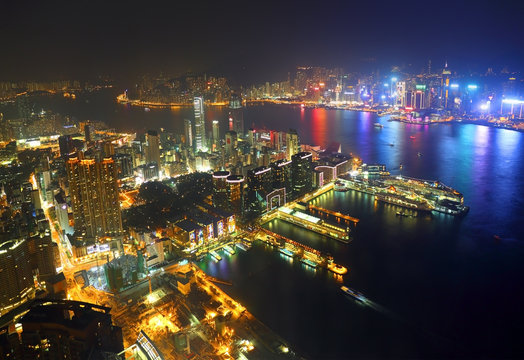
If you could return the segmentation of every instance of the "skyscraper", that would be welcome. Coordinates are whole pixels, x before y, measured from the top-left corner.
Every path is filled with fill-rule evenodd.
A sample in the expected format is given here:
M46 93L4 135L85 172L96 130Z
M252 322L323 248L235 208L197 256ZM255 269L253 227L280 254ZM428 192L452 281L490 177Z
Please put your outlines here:
M293 189L295 197L299 197L306 194L312 190L312 154L309 152L301 152L292 156L292 167Z
M122 234L122 224L118 194L116 167L113 160L107 158L100 161L91 159L83 160L76 158L71 158L66 164L69 188L73 210L75 231L89 238L95 238L103 236L117 236Z
M205 123L204 102L202 97L194 97L194 105L195 127L195 151L203 151L207 150L206 135Z
M220 144L219 143L220 138L219 133L219 121L217 120L213 120L212 125L213 143L216 145Z
M60 154L60 155L63 159L67 159L74 151L74 147L72 137L71 135L63 135L58 138L58 139Z
M229 105L229 111L228 115L229 121L229 130L235 131L240 136L243 138L244 134L244 125L243 116L242 99L237 95L233 95L230 100Z
M160 151L159 147L160 145L160 141L159 136L157 132L152 130L149 130L146 135L146 141L145 152L146 164L155 163L160 167Z
M185 145L191 148L193 147L193 133L192 124L190 119L186 119L184 120L185 128L185 133L184 131L185 137Z
M288 160L291 160L293 155L294 155L300 152L300 145L298 135L296 130L294 129L290 129L288 133L286 135L286 156Z

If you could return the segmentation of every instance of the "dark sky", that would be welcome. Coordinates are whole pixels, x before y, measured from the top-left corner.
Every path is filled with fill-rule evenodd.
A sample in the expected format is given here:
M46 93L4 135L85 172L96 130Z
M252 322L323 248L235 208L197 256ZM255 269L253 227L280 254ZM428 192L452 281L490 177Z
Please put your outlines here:
M348 70L411 64L418 71L430 58L437 67L446 59L457 68L509 67L520 70L524 60L524 2L503 0L409 1L317 1L313 2L267 1L177 1L161 2L145 0L141 2L71 0L66 2L46 1L15 1L0 6L0 79L73 77L78 78L104 73L116 76L127 76L162 70L175 74L187 71L205 71L233 75L242 80L264 80L283 75L298 64L342 66Z

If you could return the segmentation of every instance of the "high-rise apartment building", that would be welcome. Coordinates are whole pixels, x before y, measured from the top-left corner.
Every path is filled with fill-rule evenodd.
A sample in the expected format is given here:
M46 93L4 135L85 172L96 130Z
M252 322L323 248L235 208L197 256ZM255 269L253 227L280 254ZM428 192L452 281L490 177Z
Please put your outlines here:
M66 166L69 185L69 191L73 210L75 231L84 236L90 238L95 238L105 236L117 236L122 234L122 224L118 194L117 176L115 164L113 160L107 158L100 161L91 159L81 160L77 158L73 158L67 161Z
M195 151L203 151L207 150L206 133L205 124L204 101L202 97L194 97L194 105L195 127Z

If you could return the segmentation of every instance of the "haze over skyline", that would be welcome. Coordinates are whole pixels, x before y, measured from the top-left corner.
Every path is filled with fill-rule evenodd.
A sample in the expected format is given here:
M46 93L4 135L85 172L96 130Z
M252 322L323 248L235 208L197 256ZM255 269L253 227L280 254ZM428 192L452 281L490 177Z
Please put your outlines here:
M522 27L519 21L524 9L523 3L499 0L495 5L488 0L432 3L408 0L400 2L353 2L308 3L266 2L262 3L226 2L202 4L157 2L116 4L97 2L29 2L4 4L4 20L0 25L4 53L0 60L0 79L75 77L87 77L103 74L119 77L137 75L145 72L166 71L175 74L189 72L213 72L235 77L239 82L254 82L284 75L298 65L340 66L350 70L390 69L392 65L412 65L413 71L421 71L431 58L434 68L440 68L446 59L455 69L484 71L488 66L499 70L506 66L513 70L520 70L519 65L524 62Z

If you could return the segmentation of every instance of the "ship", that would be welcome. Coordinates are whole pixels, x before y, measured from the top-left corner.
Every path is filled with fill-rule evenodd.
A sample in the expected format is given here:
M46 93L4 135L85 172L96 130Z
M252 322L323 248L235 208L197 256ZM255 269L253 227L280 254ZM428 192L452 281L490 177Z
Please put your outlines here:
M215 260L220 261L222 258L219 254L214 251L211 251L209 252L210 254Z
M289 257L293 257L294 255L294 253L293 252L289 250L284 248L281 248L279 249L280 253L281 253Z
M418 152L417 155L419 157L423 156L424 155L420 152Z
M385 126L377 122L373 124L375 125L374 126L378 128L382 128Z
M240 243L236 243L236 247L244 251L248 251L251 247L251 246L244 243L238 242Z
M308 259L304 258L303 259L299 260L303 263L313 268L314 269L316 269L317 265L316 263Z
M225 245L223 248L225 251L231 255L234 255L236 253L234 249L230 246L229 245Z
M412 135L411 134L410 139L415 139L416 137Z
M342 286L341 289L344 293L350 296L356 300L364 303L368 301L367 300L366 297L362 294L345 286Z
M328 269L333 272L339 275L341 275L346 274L348 270L344 267L331 262L331 263L328 264Z

